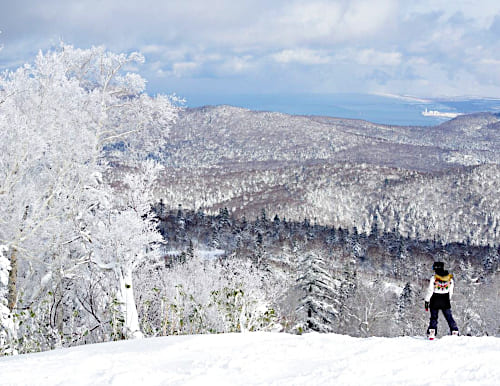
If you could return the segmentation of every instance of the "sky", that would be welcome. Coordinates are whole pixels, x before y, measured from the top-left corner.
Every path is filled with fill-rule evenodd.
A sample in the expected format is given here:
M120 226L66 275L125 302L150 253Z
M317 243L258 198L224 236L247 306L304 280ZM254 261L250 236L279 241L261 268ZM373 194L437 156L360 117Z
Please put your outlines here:
M102 45L115 52L139 51L145 55L146 63L138 70L148 81L148 93L174 93L182 96L221 95L365 93L407 95L423 98L461 96L500 97L500 2L496 0L411 1L403 0L252 0L33 0L0 0L0 45L0 68L14 68L32 60L38 51L54 48L62 41L80 48Z

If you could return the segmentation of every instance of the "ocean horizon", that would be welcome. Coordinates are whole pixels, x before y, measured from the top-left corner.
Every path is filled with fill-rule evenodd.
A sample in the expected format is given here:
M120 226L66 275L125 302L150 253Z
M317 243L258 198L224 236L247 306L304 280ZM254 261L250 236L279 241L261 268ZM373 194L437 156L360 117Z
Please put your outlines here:
M242 94L236 95L208 95L192 94L194 95L183 95L186 100L186 107L198 107L210 105L229 105L257 111L270 111L296 115L313 115L364 120L379 124L410 126L434 126L450 119L449 117L433 116L425 116L421 113L426 110L444 113L461 114L468 114L478 112L500 112L500 99L470 97L444 99L420 98L405 96L366 94L273 94L251 95Z

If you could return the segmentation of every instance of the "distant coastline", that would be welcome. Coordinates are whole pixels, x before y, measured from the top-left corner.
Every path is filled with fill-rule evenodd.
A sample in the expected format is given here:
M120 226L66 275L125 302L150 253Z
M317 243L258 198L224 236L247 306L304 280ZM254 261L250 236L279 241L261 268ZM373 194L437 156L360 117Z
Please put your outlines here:
M429 110L426 108L422 113L423 116L436 117L450 118L454 118L460 115L464 115L460 113L446 112L442 112L435 110Z
M444 120L451 119L457 116L448 114L469 114L479 112L491 112L500 113L500 100L462 97L433 99L406 95L402 96L387 94L383 95L373 94L316 94L312 93L294 94L199 94L182 95L186 100L186 107L193 107L227 105L246 108L256 111L270 111L296 115L312 115L365 120L373 123L380 124L403 126L432 126L441 124ZM422 113L427 107L427 113Z

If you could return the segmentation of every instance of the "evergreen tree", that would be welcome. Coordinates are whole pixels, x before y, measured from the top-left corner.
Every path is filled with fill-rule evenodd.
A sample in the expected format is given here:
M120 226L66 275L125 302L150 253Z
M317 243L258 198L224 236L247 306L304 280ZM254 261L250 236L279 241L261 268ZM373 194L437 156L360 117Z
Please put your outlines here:
M400 333L403 335L412 335L414 331L412 320L412 312L411 307L414 302L414 296L412 288L410 283L406 283L401 294L398 299L396 314L396 324Z
M343 333L347 330L347 326L349 322L349 311L351 307L350 302L358 287L358 281L355 261L354 259L345 264L344 267L338 295L339 301L339 312L338 323L339 331L337 332Z
M219 209L219 213L217 217L219 222L219 227L222 228L227 227L231 227L230 216L227 207L225 207Z
M407 260L407 255L406 246L403 238L399 237L397 241L397 250L396 255L393 259L393 266L394 276L397 278L402 278L406 276L407 270L406 268L408 263Z
M304 331L311 330L321 332L330 332L334 331L335 322L339 312L339 303L337 289L337 284L328 268L325 259L321 256L313 252L306 253L299 265L299 276L297 280L297 284L302 293L297 311L301 315L300 319L304 321Z
M278 228L280 225L280 219L278 215L276 214L273 220L273 224L275 228Z
M485 250L482 256L482 264L485 270L490 273L495 271L498 269L499 261L499 257L497 252L494 248L489 245L488 246Z

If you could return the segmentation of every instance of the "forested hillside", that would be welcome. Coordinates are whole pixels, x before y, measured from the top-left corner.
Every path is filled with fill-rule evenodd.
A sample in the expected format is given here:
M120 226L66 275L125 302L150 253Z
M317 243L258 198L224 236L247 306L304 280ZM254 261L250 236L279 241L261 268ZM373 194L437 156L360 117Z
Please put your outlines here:
M381 229L391 231L396 228L404 236L426 240L438 239L444 242L469 242L476 245L498 245L500 238L500 176L499 169L500 139L499 118L492 114L477 114L462 116L435 127L401 127L377 125L362 121L317 117L290 116L278 113L256 112L225 106L187 110L183 112L171 132L168 143L162 149L162 162L167 165L154 195L173 210L179 203L185 208L200 209L216 214L219 208L226 207L237 216L256 217L262 208L271 213L279 213L289 219L300 221L306 217L325 225L368 232L375 216Z

